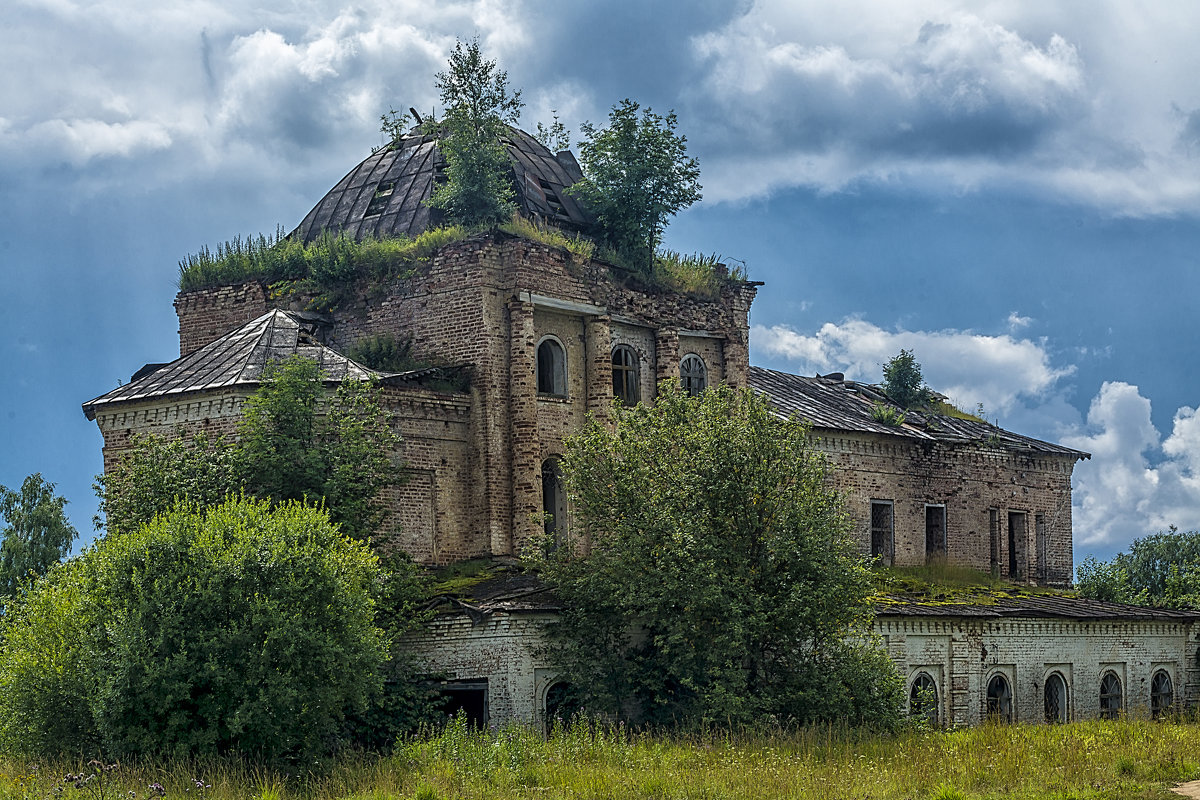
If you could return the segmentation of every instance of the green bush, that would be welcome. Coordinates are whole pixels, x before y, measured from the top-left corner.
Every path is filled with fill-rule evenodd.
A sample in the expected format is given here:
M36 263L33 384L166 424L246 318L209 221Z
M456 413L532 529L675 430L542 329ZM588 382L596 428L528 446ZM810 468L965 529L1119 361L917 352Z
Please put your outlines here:
M266 760L310 758L333 749L348 713L362 710L380 685L379 669L386 656L384 636L374 623L381 578L377 560L365 546L341 536L324 511L293 502L271 508L267 502L236 498L204 511L181 505L143 527L101 540L70 563L49 573L7 617L0 649L0 742L8 751L38 755L103 752L110 756L242 753Z

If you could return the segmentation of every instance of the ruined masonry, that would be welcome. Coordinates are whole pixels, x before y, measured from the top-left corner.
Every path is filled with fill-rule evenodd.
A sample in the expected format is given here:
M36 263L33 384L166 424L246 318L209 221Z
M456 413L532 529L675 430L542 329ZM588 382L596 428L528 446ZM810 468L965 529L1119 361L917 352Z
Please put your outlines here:
M882 425L870 413L886 396L838 375L805 377L749 366L748 317L758 284L722 276L718 294L699 298L652 288L607 263L577 263L567 251L496 231L447 245L411 277L375 287L360 286L331 313L305 312L306 299L274 300L268 286L256 281L178 294L180 358L140 369L129 383L82 406L103 433L106 470L120 458L134 434L199 429L233 435L245 399L257 388L265 364L297 354L316 359L331 385L345 377L377 376L398 422L409 480L386 495L392 513L378 539L428 565L442 565L473 558L514 559L531 539L548 533L566 541L572 528L556 465L564 437L579 429L588 413L603 417L615 396L628 403L652 402L659 382L675 377L691 392L719 382L763 392L782 415L796 414L812 423L815 442L829 455L834 483L846 492L862 552L899 566L945 559L1029 586L1066 587L1072 576L1071 472L1085 453L1002 430L983 422L910 412L902 426ZM881 608L875 627L908 683L910 708L939 725L976 724L986 717L1048 722L1122 713L1159 713L1171 706L1194 704L1200 690L1198 615L1028 594L986 603L936 604L900 599ZM543 722L558 693L554 672L535 655L543 626L555 617L555 600L531 577L507 573L450 602L411 646L432 670L449 676L441 688L451 703L480 723ZM414 135L360 163L319 202L292 235L310 241L328 230L362 237L417 233L440 222L424 204L443 165L432 138ZM582 230L588 217L563 190L581 177L570 152L552 153L515 128L506 143L521 214L565 230ZM411 341L413 353L441 366L400 373L376 373L343 355L355 342L380 333ZM469 390L447 391L445 377L469 374Z

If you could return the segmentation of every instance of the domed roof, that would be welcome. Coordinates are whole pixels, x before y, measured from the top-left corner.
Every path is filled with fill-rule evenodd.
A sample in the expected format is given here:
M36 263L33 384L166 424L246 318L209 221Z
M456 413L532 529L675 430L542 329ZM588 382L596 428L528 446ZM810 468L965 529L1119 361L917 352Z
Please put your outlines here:
M346 175L307 215L292 235L308 243L327 231L335 234L343 231L357 239L414 236L437 224L440 213L425 206L435 183L444 171L444 160L432 134L419 134L414 131L395 146L383 148L368 157ZM510 157L518 211L527 217L543 219L561 228L581 229L591 220L585 211L564 189L583 178L573 154L565 150L554 154L526 132L510 127L508 136L502 140Z

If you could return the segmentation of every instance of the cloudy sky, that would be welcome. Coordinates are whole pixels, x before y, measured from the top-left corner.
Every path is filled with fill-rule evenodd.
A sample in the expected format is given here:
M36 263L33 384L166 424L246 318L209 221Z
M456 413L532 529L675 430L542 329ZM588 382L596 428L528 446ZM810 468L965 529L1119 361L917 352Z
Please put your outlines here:
M600 2L379 0L264 0L250 7L234 0L7 0L0 17L0 301L0 484L14 486L35 470L60 486L76 526L89 537L102 438L79 404L114 387L144 363L178 354L173 308L179 259L237 235L292 228L338 179L380 142L377 118L390 107L434 108L433 78L457 38L476 37L524 91L526 128L557 113L574 133L626 96L663 111L673 108L703 171L704 201L674 221L667 245L741 260L764 286L753 309L752 360L799 374L838 371L876 382L883 362L903 348L914 350L931 385L1004 426L1094 453L1075 470L1075 554L1105 556L1164 527L1200 528L1200 381L1196 353L1200 275L1200 49L1194 45L1200 9L1185 3L905 0Z

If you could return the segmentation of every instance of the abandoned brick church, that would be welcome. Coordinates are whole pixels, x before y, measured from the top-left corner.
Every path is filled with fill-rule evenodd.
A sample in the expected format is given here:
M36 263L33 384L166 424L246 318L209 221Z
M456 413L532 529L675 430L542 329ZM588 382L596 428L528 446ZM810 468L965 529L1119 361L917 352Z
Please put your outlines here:
M392 513L379 539L426 564L439 565L475 558L512 559L547 526L559 537L571 536L571 515L555 463L564 441L590 413L603 419L615 397L627 403L652 402L659 382L674 377L693 393L718 382L758 390L783 414L796 414L812 423L814 440L829 456L832 480L845 492L863 552L900 566L941 559L996 574L1027 587L1068 587L1072 578L1071 474L1082 452L1012 433L975 420L912 412L900 426L885 425L871 415L875 403L888 401L876 388L833 376L800 377L749 365L749 314L758 284L721 274L716 292L697 296L645 286L607 263L576 260L567 250L498 231L447 244L416 275L381 286L365 287L328 313L307 312L301 302L275 299L263 281L217 286L178 294L179 359L141 369L130 382L83 405L103 433L105 467L118 460L134 434L199 428L230 434L266 363L299 354L316 359L330 381L373 373L344 355L358 340L383 333L410 340L414 351L446 366L378 375L401 432L408 480L386 496ZM1200 692L1200 615L1097 603L1058 594L1026 591L958 604L896 597L880 605L875 628L907 682L914 707L940 725L973 724L990 715L1010 720L1054 721L1124 713L1158 713L1172 705L1193 704ZM412 646L433 670L449 676L443 689L480 721L540 723L555 694L555 675L536 655L540 632L555 615L554 600L532 578L512 574L477 586L469 596L451 598ZM425 204L441 164L434 140L415 135L360 162L315 206L292 235L310 241L327 231L378 237L418 233L437 222ZM571 152L552 153L532 138L513 129L508 145L518 206L523 216L569 230L583 227L587 217L565 189L581 177ZM468 371L469 389L447 390L446 371Z

